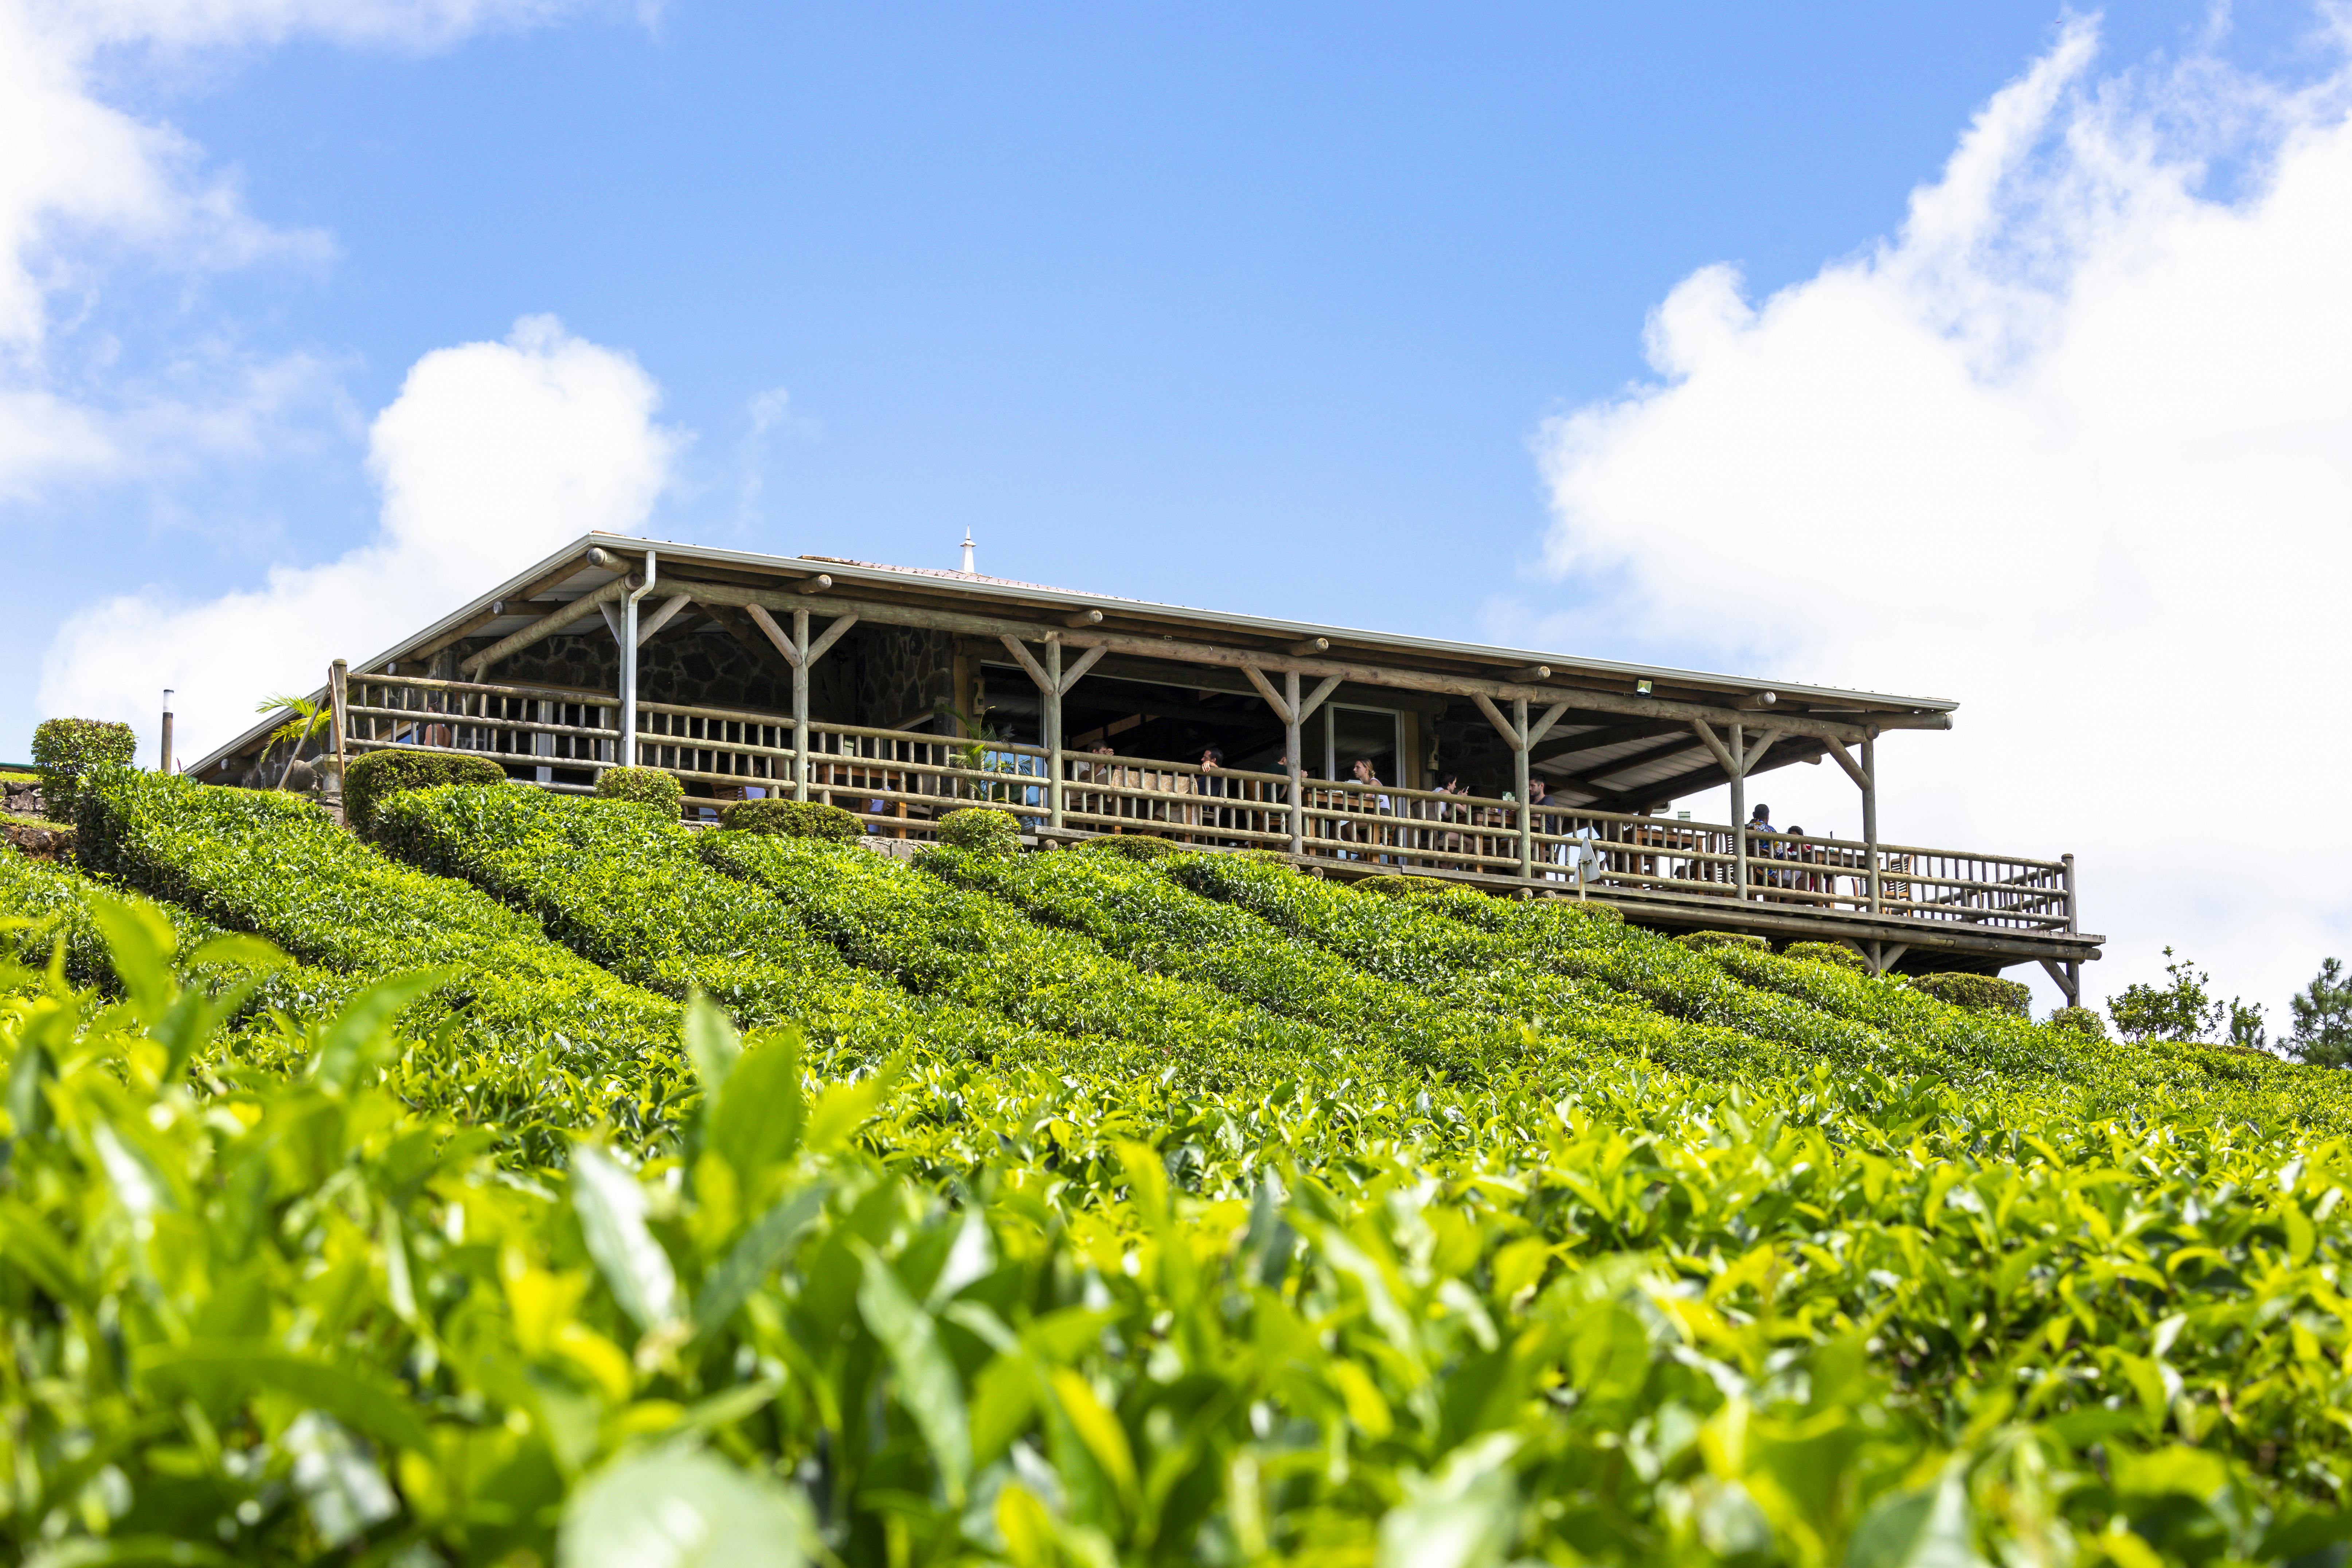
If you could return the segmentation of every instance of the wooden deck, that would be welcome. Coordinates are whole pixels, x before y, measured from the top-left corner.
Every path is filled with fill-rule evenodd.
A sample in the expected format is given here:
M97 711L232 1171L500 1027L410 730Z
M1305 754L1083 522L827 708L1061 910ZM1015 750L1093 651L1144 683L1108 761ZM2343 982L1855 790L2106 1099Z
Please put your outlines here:
M1876 969L1983 969L2041 961L2070 996L2079 994L2079 963L2097 957L2100 938L2079 932L2073 860L1735 831L1731 826L1491 797L997 742L638 700L635 761L671 772L690 786L689 813L707 813L750 794L806 795L854 811L879 836L927 838L948 810L985 804L1013 812L1033 836L1068 840L1108 833L1147 833L1203 848L1276 850L1319 875L1349 879L1403 873L1443 878L1507 896L1600 898L1642 925L1670 931L1705 929L1852 944ZM620 755L622 699L606 692L354 673L336 695L341 744L350 752L398 749L482 755L542 788L584 793Z

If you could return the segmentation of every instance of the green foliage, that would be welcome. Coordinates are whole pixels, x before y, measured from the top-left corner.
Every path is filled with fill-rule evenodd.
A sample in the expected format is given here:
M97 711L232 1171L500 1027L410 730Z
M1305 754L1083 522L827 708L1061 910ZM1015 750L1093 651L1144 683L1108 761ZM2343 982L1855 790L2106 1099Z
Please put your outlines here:
M720 826L727 830L805 837L837 843L853 843L866 833L865 826L856 815L829 803L772 798L761 798L733 803L721 809Z
M2307 987L2289 1000L2294 1024L2287 1048L2299 1059L2317 1066L2337 1068L2352 1065L2352 979L2347 979L2340 960L2328 958Z
M672 819L678 817L683 810L684 791L682 783L672 773L658 768L632 766L607 768L597 776L595 794L601 798L626 801L653 807Z
M42 721L34 731L32 758L42 784L43 808L50 818L65 823L74 819L81 780L100 769L130 766L135 759L136 737L131 726L122 722L74 718L58 718Z
M79 847L86 865L119 883L179 905L224 928L264 936L306 963L362 983L424 967L443 978L404 1025L419 1043L404 1059L397 1083L411 1101L503 1129L538 1158L552 1153L562 1130L607 1119L642 1142L658 1142L671 1129L675 1100L685 1093L667 1044L676 1033L677 1005L625 983L549 941L537 925L466 884L403 867L332 826L315 805L290 795L201 786L187 779L121 772L100 775L83 797ZM504 788L479 794L538 796Z
M1019 853L1020 825L1012 815L987 807L968 807L947 813L939 822L939 842L971 853L1011 856Z
M2032 990L2025 984L2002 980L1996 976L1968 973L1940 973L1914 977L1910 985L1924 994L1967 1011L2029 1017Z
M1364 878L1352 884L1352 890L1381 896L1393 897L1448 892L1456 886L1444 879L1405 874L1389 874ZM1287 864L1286 858L1277 863Z
M1683 934L1675 940L1685 946L1696 950L1707 950L1740 948L1757 952L1769 952L1769 942L1760 936L1716 931L1701 931Z
M910 1039L938 1040L944 1048L985 1056L1006 1049L1049 1055L1055 1043L995 1016L918 1005L900 989L857 977L833 947L772 896L712 868L697 854L695 831L626 802L589 800L531 790L452 789L413 794L385 807L377 832L388 852L426 869L466 879L532 920L559 942L625 980L679 1001L699 990L746 1026L795 1019L822 1045L882 1060Z
M1841 969L1859 973L1866 971L1866 964L1862 955L1850 946L1839 942L1800 942L1790 943L1782 955L1792 961L1831 964Z
M2108 999L2108 1013L2124 1037L2137 1040L2158 1039L2186 1042L2204 1039L2222 1027L2226 1005L2208 994L2210 976L2196 970L2189 961L2182 959L2167 963L2169 984L2160 988L2135 982L2121 995ZM2162 952L2168 960L2173 959L2173 949L2168 946Z
M2046 1022L2049 1027L2082 1037L2091 1041L2105 1041L2107 1034L2105 1020L2098 1010L2074 1005L2055 1009Z
M381 804L398 792L443 786L499 784L507 781L503 769L488 758L452 753L385 750L362 752L349 762L343 785L345 818L354 830L364 833L371 829Z
M1088 854L1110 856L1131 860L1143 861L1163 858L1185 853L1183 847L1159 836L1143 833L1120 833L1101 835L1080 842L1075 848Z
M2348 1331L2335 1278L2352 1245L2344 1145L2268 1136L2189 1100L2163 1120L2084 1121L2048 1097L1820 1068L1723 1087L1613 1056L1457 1087L1340 1058L1320 1076L1223 1092L916 1053L900 1068L850 1076L788 1029L739 1038L714 1008L682 1018L696 1093L676 1156L642 1163L591 1132L528 1180L493 1165L488 1142L404 1101L394 1019L429 979L392 978L303 1036L299 1074L191 1075L218 1022L178 993L169 951L129 938L111 957L129 1000L115 1005L27 973L1 974L0 1308L13 1336L0 1378L8 1556L57 1563L2276 1563L2333 1560L2347 1534Z
M1033 922L1003 899L957 887L858 848L723 833L704 836L697 847L711 864L774 895L799 924L825 936L851 963L885 973L908 989L1056 1035L1134 1047L1147 1071L1178 1067L1189 1081L1232 1082L1237 1075L1296 1071L1304 1058L1328 1058L1338 1042L1319 1029L1238 1002L1216 988L1139 969L1079 937ZM950 847L934 854L998 860Z

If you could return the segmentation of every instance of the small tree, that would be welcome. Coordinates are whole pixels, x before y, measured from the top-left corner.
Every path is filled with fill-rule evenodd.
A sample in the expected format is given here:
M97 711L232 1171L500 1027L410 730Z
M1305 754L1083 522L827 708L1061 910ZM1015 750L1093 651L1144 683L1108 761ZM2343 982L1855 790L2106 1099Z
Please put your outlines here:
M2229 1005L2229 1041L2232 1045L2268 1052L2270 1046L2264 1016L2265 1009L2261 1004L2247 1005L2233 996Z
M2305 1063L2332 1067L2352 1066L2352 978L2346 977L2340 960L2329 957L2305 990L2289 998L2294 1025L2287 1042L2289 1052Z
M331 711L326 705L298 696L280 695L265 698L257 707L256 712L268 714L282 711L289 715L287 721L270 732L264 748L283 742L290 742L289 754L275 788L283 789L304 744L331 721Z
M2152 1039L2191 1041L2205 1039L2221 1029L2230 1008L2209 994L2210 975L2197 970L2189 961L2182 959L2168 963L2166 972L2171 983L2162 988L2137 983L2129 986L2121 995L2108 998L2108 1012L2121 1034L2138 1042ZM2162 951L2169 961L2175 954L2168 945Z

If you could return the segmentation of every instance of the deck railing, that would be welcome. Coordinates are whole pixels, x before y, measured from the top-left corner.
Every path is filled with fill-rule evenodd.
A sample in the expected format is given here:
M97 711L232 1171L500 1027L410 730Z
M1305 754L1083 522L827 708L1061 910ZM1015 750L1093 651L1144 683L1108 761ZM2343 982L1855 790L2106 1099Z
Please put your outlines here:
M1399 870L1657 900L1737 900L1810 910L2042 931L2074 930L2072 863L1819 837L1748 833L1746 887L1738 886L1739 847L1732 826L1353 782L1304 780L1295 819L1287 775L906 731L814 721L808 726L808 795L856 812L877 835L929 837L946 811L978 803L1010 810L1031 832L1055 826L1054 775L1060 773L1059 829L1077 833L1147 833L1204 847L1289 849L1354 870ZM394 749L482 754L551 789L587 792L617 755L619 703L609 693L355 674L350 678L345 742L352 751ZM777 715L641 701L635 748L639 763L710 787L714 799L688 801L702 810L751 794L793 794L798 753L792 720Z

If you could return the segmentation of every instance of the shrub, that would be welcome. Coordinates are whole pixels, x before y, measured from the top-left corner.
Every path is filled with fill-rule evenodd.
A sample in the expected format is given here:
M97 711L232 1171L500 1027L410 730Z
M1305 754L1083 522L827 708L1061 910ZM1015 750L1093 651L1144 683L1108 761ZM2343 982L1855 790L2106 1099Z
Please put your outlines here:
M365 752L349 760L343 785L344 819L356 831L365 833L372 826L382 803L397 792L455 784L495 784L506 782L506 773L488 758L441 752L383 750Z
M2077 1005L2072 1005L2055 1009L2046 1022L2049 1027L2081 1037L2091 1041L2104 1041L2108 1037L2105 1020L2097 1010Z
M814 838L835 843L852 843L866 834L865 823L855 814L828 803L771 798L736 802L721 809L720 826L728 830Z
M1006 812L982 807L969 807L947 813L940 821L939 842L973 853L993 855L1013 855L1018 853L1020 831L1017 820Z
M1354 883L1352 890L1378 895L1394 897L1444 893L1453 891L1455 885L1443 879L1424 877L1410 874L1388 874L1365 878Z
M1135 833L1131 834L1105 834L1080 842L1073 847L1083 851L1137 861L1149 861L1185 853L1181 847L1168 839L1155 835Z
M1783 956L1793 961L1825 963L1860 973L1866 969L1866 963L1861 954L1843 943L1814 942L1791 942L1784 951Z
M623 800L654 807L670 818L678 818L683 811L684 791L682 782L663 769L632 766L607 768L598 775L595 793L599 798Z
M122 722L73 718L58 718L41 721L34 731L32 759L41 780L44 811L52 819L62 823L73 820L80 780L98 769L130 766L135 758L136 739L131 725Z
M2026 984L1989 975L1963 973L1942 973L1916 977L1909 982L1915 990L1969 1012L2006 1015L2025 1017L2030 1014L2031 990Z
M1681 946L1700 951L1725 949L1738 949L1761 952L1769 952L1769 942L1760 936L1716 931L1698 931L1679 935L1675 939Z

